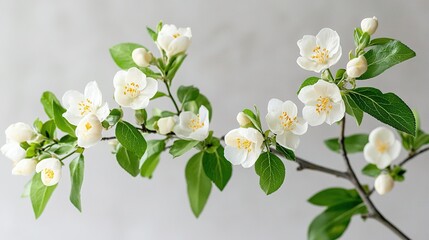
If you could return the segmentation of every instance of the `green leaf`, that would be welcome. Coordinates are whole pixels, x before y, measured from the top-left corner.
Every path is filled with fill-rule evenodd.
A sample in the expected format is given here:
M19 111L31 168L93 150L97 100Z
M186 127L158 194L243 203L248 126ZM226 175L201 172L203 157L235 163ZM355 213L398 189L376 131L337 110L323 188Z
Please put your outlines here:
M139 174L140 170L140 157L139 157L133 152L129 150L122 146L119 146L117 151L116 156L117 161L121 167L134 177L135 177Z
M276 150L282 153L282 154L286 159L294 161L296 160L296 157L294 151L286 148L282 146L277 143L276 144Z
M275 155L269 152L261 154L256 162L255 166L255 170L258 176L260 176L260 186L263 191L268 195L274 192L280 188L284 181L285 177L285 167L282 161Z
M140 131L139 131L131 124L127 122L123 121L119 121L117 124L115 133L118 141L124 147L128 150L133 152L137 157L139 159L142 157L146 150L147 145L146 141Z
M344 141L347 153L349 154L362 152L365 146L368 142L369 135L365 134L355 134L345 137ZM328 139L324 141L325 145L331 150L338 153L340 152L340 146L338 138L331 138L333 139Z
M191 158L188 162L186 166L185 173L187 183L187 187L188 195L192 211L196 217L199 217L207 201L211 191L212 185L211 181L205 174L203 167L203 158L204 152L199 152Z
M80 155L71 162L70 162L69 166L70 170L71 186L70 200L75 207L80 211L82 211L81 204L81 191L84 175L84 156Z
M76 126L74 126L71 124L62 116L66 111L62 106L55 102L53 102L53 109L54 119L55 123L58 128L59 129L65 133L66 133L72 136L75 136L75 132Z
M43 122L39 119L38 118L34 121L33 126L36 131L36 132L40 133L43 126Z
M363 33L361 29L359 28L355 28L354 31L354 42L356 47L358 47L360 42L361 37Z
M111 127L115 125L120 121L123 116L123 112L122 109L112 109L107 117L103 123L105 122L108 123L102 126L106 128Z
M25 198L30 197L31 190L32 180L32 179L30 180L25 184L24 189L21 195L21 198Z
M110 53L114 61L117 65L119 67L122 69L127 70L133 67L138 67L134 62L132 58L132 51L138 48L145 48L145 47L139 44L133 43L121 43L110 48Z
M394 180L395 181L401 182L405 180L405 176L406 170L404 169L400 166L396 165L390 172L390 174Z
M176 140L171 147L169 151L170 154L175 158L180 156L187 152L197 145L200 142L198 141L180 140Z
M158 41L157 40L157 36L158 36L157 32L156 32L149 27L146 27L148 33L154 42Z
M404 44L396 40L393 40L381 45L376 45L371 49L364 54L368 64L368 69L363 75L358 78L360 80L364 80L375 77L379 75L389 68L397 64L416 56L416 53Z
M360 125L363 119L363 115L364 115L363 111L358 107L352 98L348 95L343 95L342 97L344 101L346 109L347 114L354 117L358 126Z
M313 85L317 83L320 79L319 77L310 77L305 80L304 81L301 85L297 93L298 94L300 93L301 89L307 86Z
M183 62L187 56L186 54L181 54L176 56L174 61L170 68L168 69L167 70L167 80L168 78L171 82L175 76L178 70L181 66Z
M158 91L150 100L152 100L163 97L168 96L166 93Z
M260 120L257 115L252 110L248 109L244 109L242 112L246 115L247 118L251 121L253 125L257 130L262 131L262 128Z
M330 240L337 239L343 235L349 224L353 215L359 214L363 214L367 212L365 205L361 202L350 202L344 203L330 207L323 212L314 219L309 226L308 235L308 240Z
M347 69L338 69L338 71L336 73L335 78L335 82L337 83L342 80L346 78L347 77L346 70Z
M54 152L57 155L63 155L73 152L71 151L75 151L75 145L67 144L58 144L58 145L51 147L49 150Z
M209 112L209 120L211 121L213 114L213 112L211 104L207 98L207 97L200 93L198 97L195 100L195 101L197 105L198 109L202 106L205 106Z
M139 125L145 124L147 120L148 115L146 110L145 109L141 109L139 110L135 110L135 114L133 115L135 115L136 123Z
M155 170L160 160L160 156L161 154L165 149L165 140L149 140L147 149L146 153L143 159L144 161L142 166L140 170L140 173L142 177L152 178L154 170Z
M367 175L365 176L376 177L383 171L379 169L378 168L375 164L367 164L362 170L362 174Z
M414 115L412 111L403 100L393 93L389 93L383 94L379 89L368 87L363 87L361 88L357 88L348 92L348 94L360 109L382 122L391 126L399 130L415 136L416 132L416 123Z
M417 150L424 146L425 145L429 144L429 135L421 131L415 139L414 142L414 149Z
M232 166L229 161L225 159L224 155L224 151L223 147L219 146L216 151L217 152L211 153L205 152L203 158L203 165L205 173L221 191L224 189L231 177L232 173Z
M187 102L192 101L197 99L199 95L199 89L193 86L181 86L178 88L177 95L179 100L182 104Z
M50 119L53 119L54 117L53 107L53 103L57 103L56 104L61 106L60 102L59 101L56 96L51 92L47 91L43 93L40 100L43 106L46 113Z
M328 188L317 193L311 197L308 201L309 202L314 205L321 206L328 206L326 207L337 205L341 203L352 202L361 201L361 199L357 193L356 190L352 189L353 190L349 190L342 188Z
M377 39L372 39L369 44L369 46L384 45L392 41L394 41L394 39L388 38L375 38Z
M32 204L33 209L36 219L40 217L44 210L52 194L57 186L57 184L52 186L45 186L42 181L41 178L41 173L38 173L33 176L31 185L30 196Z
M53 139L55 136L56 125L54 120L50 120L46 122L45 122L42 127L41 132L42 135L50 139Z

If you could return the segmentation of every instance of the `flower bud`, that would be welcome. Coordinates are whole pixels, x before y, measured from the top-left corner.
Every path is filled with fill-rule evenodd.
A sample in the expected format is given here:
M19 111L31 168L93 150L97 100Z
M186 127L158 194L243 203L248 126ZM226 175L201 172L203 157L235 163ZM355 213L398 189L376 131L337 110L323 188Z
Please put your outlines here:
M159 133L164 135L169 133L173 131L174 127L176 122L174 117L172 116L168 117L166 117L159 119L157 125L158 123L158 129Z
M147 67L149 66L152 59L152 54L144 48L136 48L138 49L134 49L132 53L132 58L135 64L140 67Z
M378 21L376 17L372 17L374 18L366 18L361 21L361 27L362 31L368 33L370 35L372 35L377 29L378 25Z
M239 123L240 127L244 127L251 123L250 119L242 112L239 112L236 118L238 123Z
M116 139L111 139L113 140L109 140L108 143L112 148L114 150L111 150L115 153L117 150L119 143L120 142Z
M12 174L15 175L20 175L25 176L30 175L34 173L36 168L37 162L35 159L24 159L20 161L19 161L12 170Z
M359 77L366 72L368 67L366 58L362 55L358 57L351 60L347 63L346 72L347 70L347 75L352 78L357 78Z
M390 174L386 173L381 173L375 180L375 182L374 186L376 191L381 195L383 195L389 192L393 189L394 185L394 181Z
M33 129L32 127L27 124L20 122L13 124L8 127L5 132L6 136L7 139L18 143L29 141L34 139L37 135Z

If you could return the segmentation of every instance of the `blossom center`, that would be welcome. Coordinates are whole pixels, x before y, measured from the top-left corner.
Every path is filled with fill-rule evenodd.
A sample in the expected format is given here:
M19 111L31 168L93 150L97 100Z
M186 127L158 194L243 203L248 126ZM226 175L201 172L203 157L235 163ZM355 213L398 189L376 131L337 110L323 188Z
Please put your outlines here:
M295 124L294 124L297 118L296 116L292 118L289 116L287 112L282 112L280 116L279 115L279 119L281 123L281 124L285 129L292 130L295 126Z
M322 49L318 44L313 50L313 55L311 57L312 59L317 61L317 62L321 64L325 64L329 58L329 50L328 50L325 48Z
M189 121L188 126L193 132L205 126L204 122L201 122L200 120L200 116L198 113L198 115Z
M137 97L142 91L138 88L140 88L140 85L134 82L130 82L132 83L128 83L124 86L124 90L123 94L126 95L127 95L133 98Z
M44 175L51 180L54 178L54 174L55 175L53 170L51 169L46 168L42 171L44 171Z
M380 153L384 153L388 151L389 147L390 146L386 143L381 141L377 141L376 146L377 151Z
M175 39L181 36L181 34L180 33L176 33L171 36Z
M320 114L322 112L326 112L328 115L331 109L332 110L333 107L331 99L328 97L324 97L320 96L317 100L316 108L316 112Z
M91 111L93 104L91 100L87 98L86 100L82 101L78 104L78 109L81 115L82 116L83 116L89 112Z
M87 122L85 125L86 130L88 131L93 127L90 122Z
M244 140L240 138L236 138L236 144L238 149L243 149L248 151L249 153L252 149L252 142L246 139Z

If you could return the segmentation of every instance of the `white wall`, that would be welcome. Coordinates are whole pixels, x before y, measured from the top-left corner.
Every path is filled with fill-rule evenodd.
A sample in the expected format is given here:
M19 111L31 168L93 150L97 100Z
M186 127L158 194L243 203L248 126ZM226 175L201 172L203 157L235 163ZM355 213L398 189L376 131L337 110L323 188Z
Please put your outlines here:
M40 1L2 0L0 4L0 83L1 129L16 121L32 122L36 117L45 117L38 99L43 90L50 89L60 96L68 89L82 90L87 82L96 80L112 107L112 77L118 69L110 58L107 48L121 42L139 42L156 51L145 31L145 25L154 26L161 19L168 23L192 27L193 41L187 60L177 77L176 84L197 85L212 101L215 111L212 127L219 136L236 126L235 115L241 108L257 105L265 112L267 101L273 97L298 101L295 93L302 80L313 74L299 68L295 62L299 52L295 42L305 34L316 34L322 27L331 27L340 33L344 55L353 47L352 32L362 18L376 15L381 22L376 36L396 37L417 51L417 57L390 70L376 79L360 82L360 86L376 86L385 91L395 91L411 106L420 111L424 127L429 130L428 88L427 67L429 63L428 37L429 3L423 0L415 1L386 0L382 1L285 0L245 1L171 1L161 0L139 1L88 1L84 0L64 1ZM69 187L68 169L41 218L35 222L29 199L19 198L27 179L10 175L11 163L2 156L0 163L0 239L43 239L50 237L68 239L306 239L307 225L323 209L309 205L305 200L320 189L335 186L352 187L348 183L330 176L308 171L297 172L295 163L287 162L286 182L279 191L267 198L259 188L258 178L253 170L235 167L233 176L223 193L214 189L204 212L198 220L194 218L188 205L184 175L184 168L187 158L172 159L165 155L152 180L130 177L118 165L105 142L87 151L83 198L83 213L78 213L68 201ZM407 164L408 174L404 183L397 184L393 192L383 197L374 195L374 199L384 214L414 239L425 239L429 233L425 220L428 213L428 155ZM301 156L321 164L343 169L344 165L339 157L325 149L321 140L338 135L338 126L323 126L309 129L297 153ZM378 223L370 220L365 223L356 216L343 239L395 239L394 235ZM368 132L381 124L366 115L361 129L357 129L351 121L349 132ZM352 159L357 171L365 164L361 155L355 155ZM152 104L161 107L170 107L167 101L160 101ZM361 177L364 182L371 183L372 179ZM346 61L344 57L338 66L344 66ZM4 132L0 131L0 139L4 139Z

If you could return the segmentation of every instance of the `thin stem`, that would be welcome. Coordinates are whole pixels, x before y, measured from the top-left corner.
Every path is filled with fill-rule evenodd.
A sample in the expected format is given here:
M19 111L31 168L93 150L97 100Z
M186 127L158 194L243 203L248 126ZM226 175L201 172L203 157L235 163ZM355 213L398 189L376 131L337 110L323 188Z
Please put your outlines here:
M103 137L101 140L101 141L105 141L117 139L116 138L115 136L110 136L112 137Z
M77 152L77 149L75 150L74 151L59 159L61 161L62 161L71 156Z
M380 211L376 207L369 197L366 193L358 179L350 163L346 149L345 144L345 129L346 121L345 116L341 122L341 131L339 143L340 143L342 155L346 164L347 168L347 172L348 172L350 176L350 180L355 187L359 195L362 199L368 210L368 217L374 219L378 221L384 225L392 231L399 237L402 239L410 239L400 230L382 215Z
M402 166L404 165L411 160L421 154L427 151L429 151L429 147L427 147L419 151L414 153L409 153L411 154L397 165Z
M177 112L177 114L180 114L180 110L176 101L173 96L171 92L170 87L166 80L162 81L164 82L168 92L169 97L172 101Z

